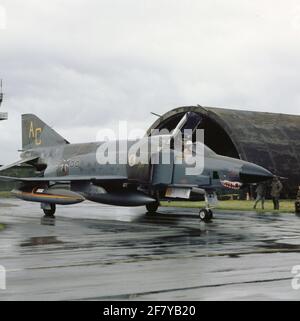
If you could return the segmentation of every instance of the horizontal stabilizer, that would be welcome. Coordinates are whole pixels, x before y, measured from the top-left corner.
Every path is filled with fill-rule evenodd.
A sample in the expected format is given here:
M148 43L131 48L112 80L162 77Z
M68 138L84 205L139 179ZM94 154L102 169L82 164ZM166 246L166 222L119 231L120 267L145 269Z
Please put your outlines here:
M33 157L32 157L20 160L14 163L4 166L0 167L0 172L9 169L20 166L38 159L39 158L35 156Z

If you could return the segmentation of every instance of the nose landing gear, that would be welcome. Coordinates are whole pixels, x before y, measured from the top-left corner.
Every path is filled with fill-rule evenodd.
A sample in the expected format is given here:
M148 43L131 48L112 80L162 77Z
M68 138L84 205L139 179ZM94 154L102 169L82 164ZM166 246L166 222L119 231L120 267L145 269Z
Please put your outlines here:
M213 218L213 213L211 207L213 207L217 206L218 202L218 200L216 192L212 191L208 192L209 191L205 191L205 200L206 206L205 208L201 208L199 212L199 217L201 221L208 222L212 220Z
M200 209L199 213L199 217L201 221L208 222L212 220L213 218L213 213L211 209L207 208L203 208L201 209Z

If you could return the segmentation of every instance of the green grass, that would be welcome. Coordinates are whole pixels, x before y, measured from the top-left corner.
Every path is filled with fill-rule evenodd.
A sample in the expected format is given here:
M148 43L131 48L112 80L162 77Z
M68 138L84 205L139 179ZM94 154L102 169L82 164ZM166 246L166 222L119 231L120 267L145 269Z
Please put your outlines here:
M224 201L220 201L216 208L222 210L228 210L249 211L253 211L253 207L254 201L232 200L228 200ZM194 208L198 208L205 207L205 202L177 201L172 201L170 202L161 202L161 206L172 207L179 207ZM280 212L287 213L295 213L295 206L294 204L295 200L282 200L280 203ZM259 212L278 212L273 210L273 204L271 200L267 200L265 203L265 210L261 210L261 204L258 205L257 210ZM11 192L0 192L0 198L8 198L12 197ZM1 224L0 229L1 231Z
M11 193L9 192L0 191L0 198L8 198L12 197Z
M3 229L4 231L5 226L4 225L0 223L0 233Z
M216 209L225 210L251 211L253 211L253 207L254 201L230 200L226 201L220 201ZM177 201L176 201L170 202L161 202L162 206L182 207L193 208L200 208L205 206L204 202ZM280 203L280 211L278 212L285 213L294 213L295 209L294 200L282 200ZM261 211L261 204L258 205L256 211L259 212L277 212L279 211L274 211L273 207L273 203L270 199L265 202L265 209Z

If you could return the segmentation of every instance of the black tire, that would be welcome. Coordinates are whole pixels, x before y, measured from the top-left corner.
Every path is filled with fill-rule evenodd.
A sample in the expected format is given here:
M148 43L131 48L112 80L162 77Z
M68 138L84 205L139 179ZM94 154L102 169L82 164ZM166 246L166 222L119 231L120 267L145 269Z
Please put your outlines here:
M201 221L207 222L212 220L213 216L212 210L208 209L202 208L204 209L200 209L199 213L199 217Z
M159 206L159 203L157 202L153 202L155 203L151 203L146 205L146 210L147 208L148 213L152 214L156 213Z
M50 204L51 209L43 209L43 211L45 215L45 216L50 217L54 217L54 215L56 211L56 205L54 204Z

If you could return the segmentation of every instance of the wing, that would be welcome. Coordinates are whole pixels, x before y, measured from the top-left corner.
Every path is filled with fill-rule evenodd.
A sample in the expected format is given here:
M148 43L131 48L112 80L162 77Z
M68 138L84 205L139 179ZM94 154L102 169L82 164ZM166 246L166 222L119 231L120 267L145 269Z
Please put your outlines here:
M117 182L124 182L128 181L128 178L124 176L72 176L50 177L34 177L22 178L18 177L0 176L0 181L13 182L26 182L30 183L47 182L51 181L52 182L63 182L84 181L89 181L101 183L102 182L107 182L112 181Z
M27 163L38 159L39 158L35 156L35 157L26 158L18 161L14 163L4 166L0 167L0 172L17 166L20 166Z

